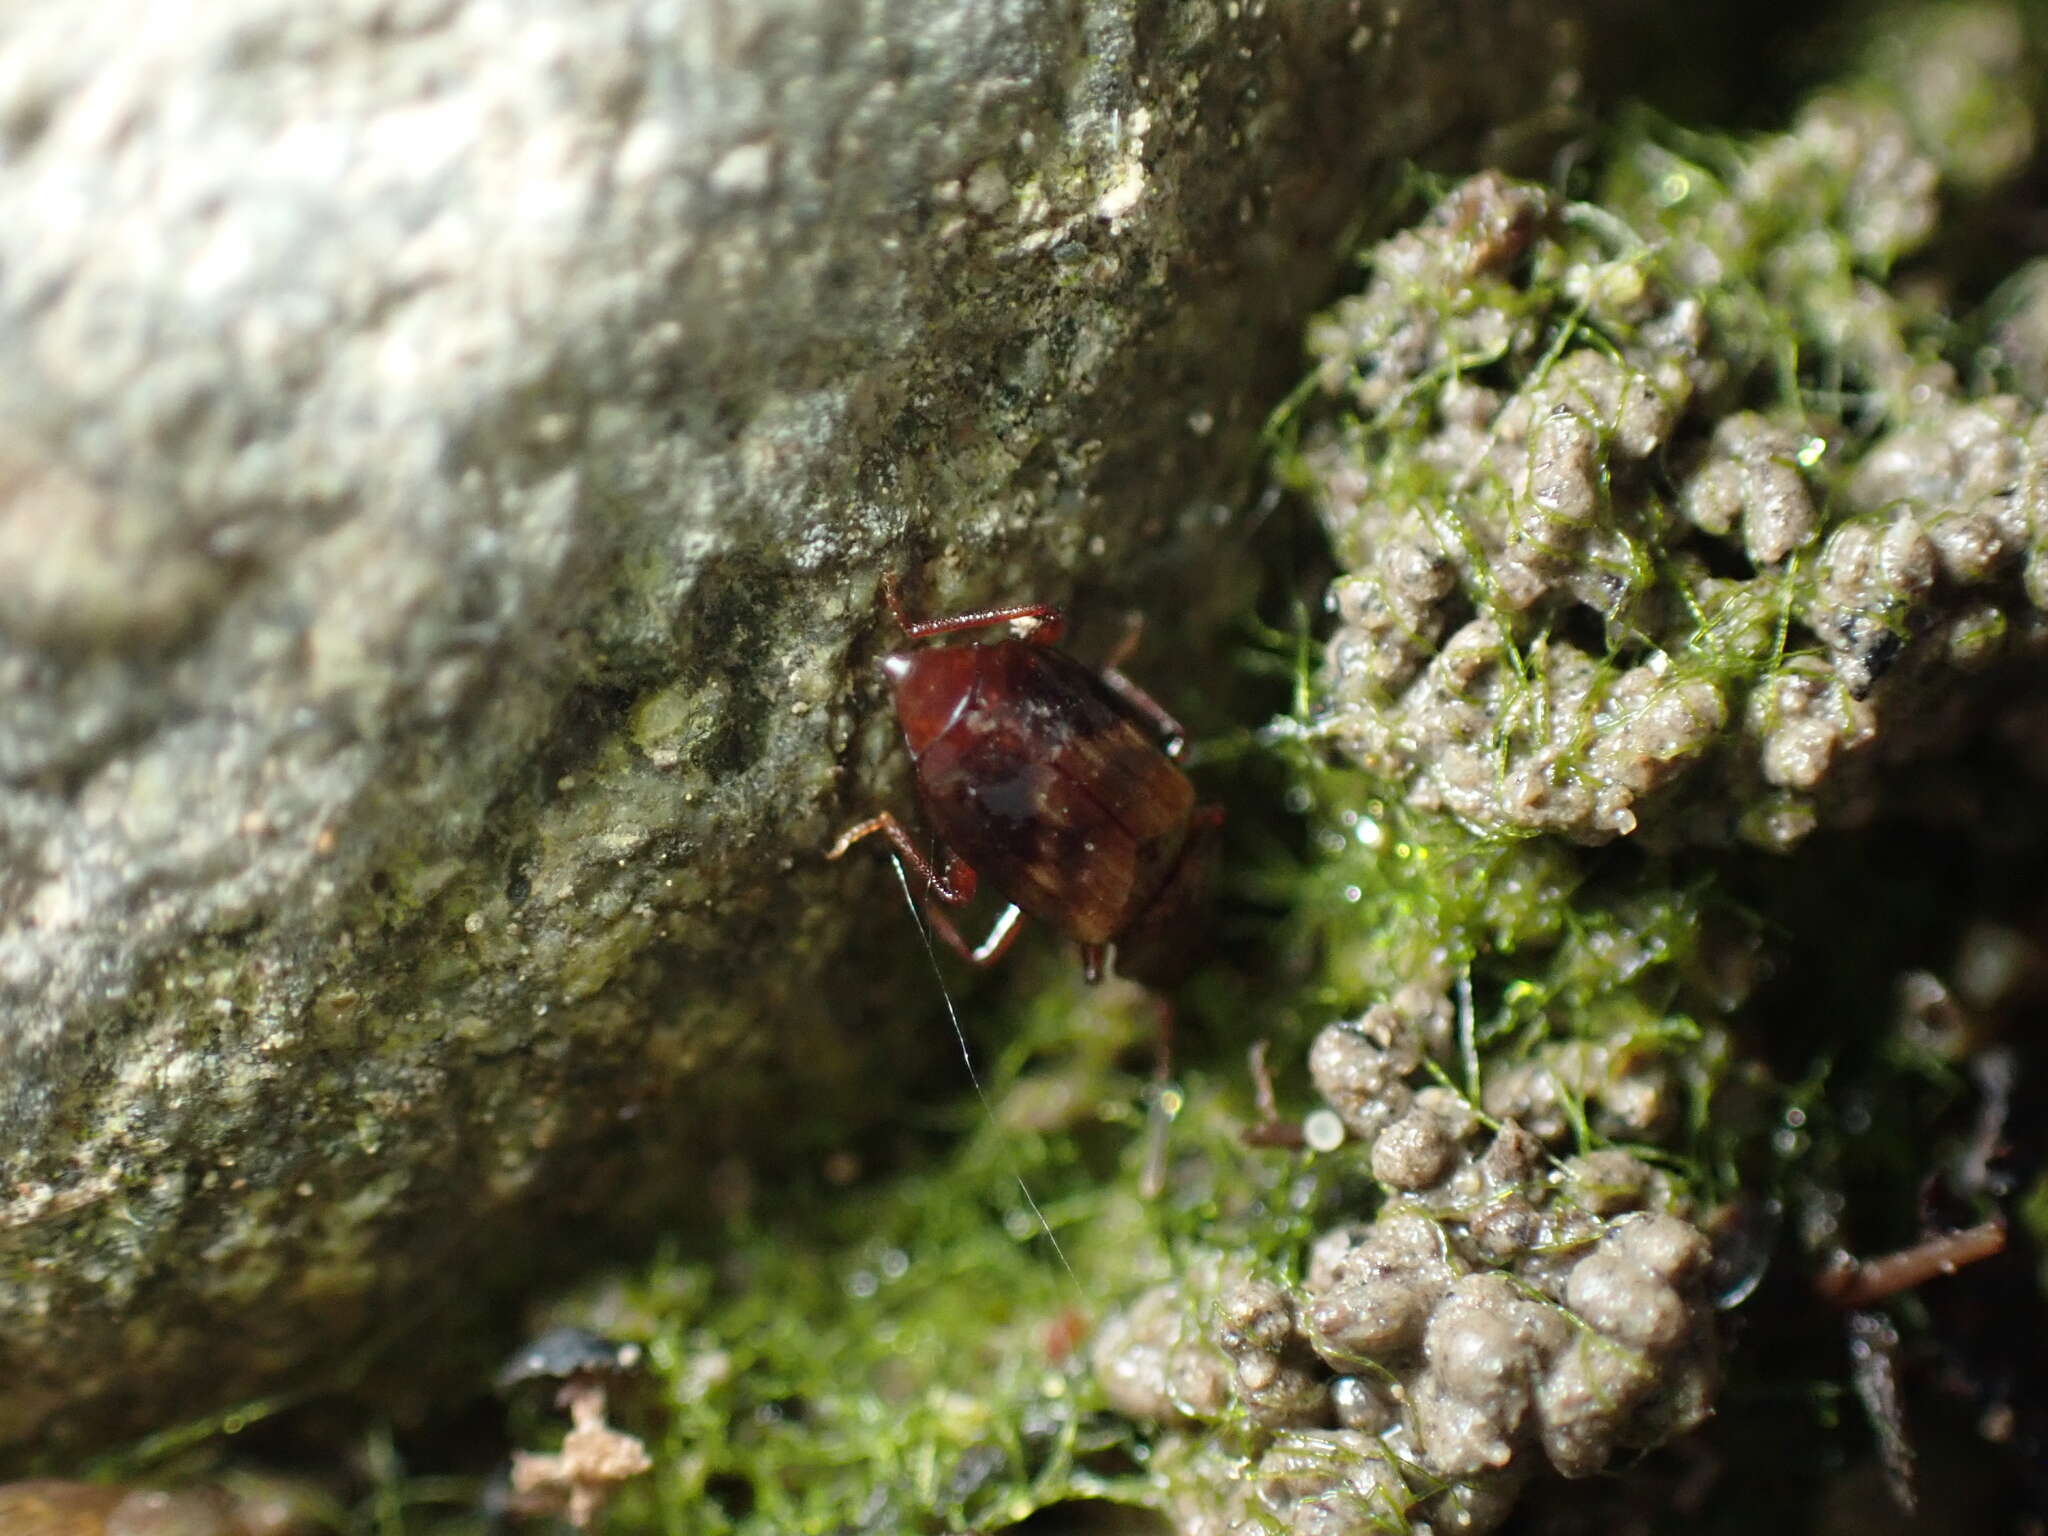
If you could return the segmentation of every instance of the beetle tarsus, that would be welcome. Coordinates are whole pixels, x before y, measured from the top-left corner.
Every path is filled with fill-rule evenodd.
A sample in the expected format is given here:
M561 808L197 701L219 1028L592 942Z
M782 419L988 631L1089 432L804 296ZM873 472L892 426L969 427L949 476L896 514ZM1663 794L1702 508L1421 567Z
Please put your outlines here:
M999 962L1023 931L1025 914L1014 904L1007 906L978 946L970 946L948 914L928 901L923 909L933 931L946 946L968 963L978 968L987 968Z
M967 957L971 963L979 967L990 966L998 962L1013 944L1022 931L1025 915L1020 907L1012 903L1000 914L983 940Z
M843 857L854 844L875 833L884 831L894 820L891 815L885 813L856 824L843 831L825 855L827 861L835 861Z

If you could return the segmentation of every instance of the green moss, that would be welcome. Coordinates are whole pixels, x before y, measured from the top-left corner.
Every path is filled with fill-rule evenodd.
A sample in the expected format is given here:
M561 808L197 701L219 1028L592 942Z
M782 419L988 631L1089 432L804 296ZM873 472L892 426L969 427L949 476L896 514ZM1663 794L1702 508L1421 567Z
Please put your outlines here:
M1105 1415L1083 1342L1109 1304L1171 1271L1195 1231L1213 1242L1217 1221L1267 1230L1271 1219L1251 1213L1272 1195L1275 1177L1234 1140L1240 1121L1199 1077L1147 1113L1147 1080L1122 1064L1145 1055L1151 1008L1121 986L1093 995L1063 978L1036 995L988 1080L989 1111L975 1104L950 1155L877 1184L754 1192L718 1255L694 1260L677 1253L568 1307L570 1316L649 1342L665 1406L654 1479L621 1497L613 1530L682 1532L887 1530L982 1529L1009 1524L1046 1505L1082 1498L1150 1503L1141 1442L1132 1427ZM1165 1203L1138 1199L1132 1183L1173 1107L1172 1154L1207 1166Z

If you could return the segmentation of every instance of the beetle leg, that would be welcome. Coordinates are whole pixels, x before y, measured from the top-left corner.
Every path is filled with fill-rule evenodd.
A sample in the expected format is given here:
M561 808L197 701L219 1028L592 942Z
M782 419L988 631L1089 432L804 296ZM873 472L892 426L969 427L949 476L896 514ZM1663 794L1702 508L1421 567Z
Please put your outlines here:
M1092 985L1100 982L1104 974L1107 945L1099 944L1082 944L1081 949L1081 958L1085 982Z
M970 612L938 618L912 619L902 603L899 579L893 573L884 577L885 596L893 617L907 638L916 639L1007 623L1019 626L1021 638L1043 645L1055 645L1064 633L1064 619L1060 609L1052 604L1028 604Z
M1154 728L1162 740L1162 750L1169 759L1179 759L1185 746L1186 732L1180 722L1143 689L1124 674L1113 664L1107 664L1100 671L1100 679L1118 699Z
M963 905L972 898L978 883L976 872L955 852L948 851L945 871L942 875L923 854L891 813L883 812L844 831L825 856L829 860L838 860L856 843L871 835L883 835L935 897L951 905Z
M980 945L970 948L947 913L927 902L926 915L934 931L946 945L970 964L982 968L994 965L1004 956L1023 930L1023 911L1012 903L999 916Z
M1023 910L1014 904L1009 904L998 917L981 944L969 958L978 966L992 965L1001 959L1022 931Z

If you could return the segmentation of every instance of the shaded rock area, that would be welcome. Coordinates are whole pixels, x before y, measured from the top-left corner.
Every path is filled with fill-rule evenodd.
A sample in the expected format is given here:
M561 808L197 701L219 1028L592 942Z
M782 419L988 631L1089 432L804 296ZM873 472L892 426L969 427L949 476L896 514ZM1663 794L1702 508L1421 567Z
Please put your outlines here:
M57 1455L283 1387L531 1268L563 1215L673 1209L706 1184L707 1148L798 1122L763 1105L818 1105L817 1138L882 1108L914 1019L879 1028L844 977L845 893L883 875L811 863L835 823L876 799L887 738L859 664L877 636L877 576L910 568L932 602L1065 594L1077 573L1126 573L1156 552L1186 568L1217 547L1258 420L1296 366L1293 335L1341 264L1339 233L1375 167L1536 110L1571 73L1585 4L1012 5L986 0L506 6L481 0L243 1L166 18L143 3L20 12L0 36L0 1147L0 1449Z

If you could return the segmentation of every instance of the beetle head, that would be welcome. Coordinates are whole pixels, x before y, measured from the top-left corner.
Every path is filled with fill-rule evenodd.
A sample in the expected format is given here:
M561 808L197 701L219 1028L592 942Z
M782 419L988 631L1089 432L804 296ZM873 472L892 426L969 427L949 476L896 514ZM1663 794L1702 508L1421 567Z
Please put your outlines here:
M919 755L950 726L974 694L979 658L978 646L953 645L889 654L879 664L893 690L895 711L912 756Z

